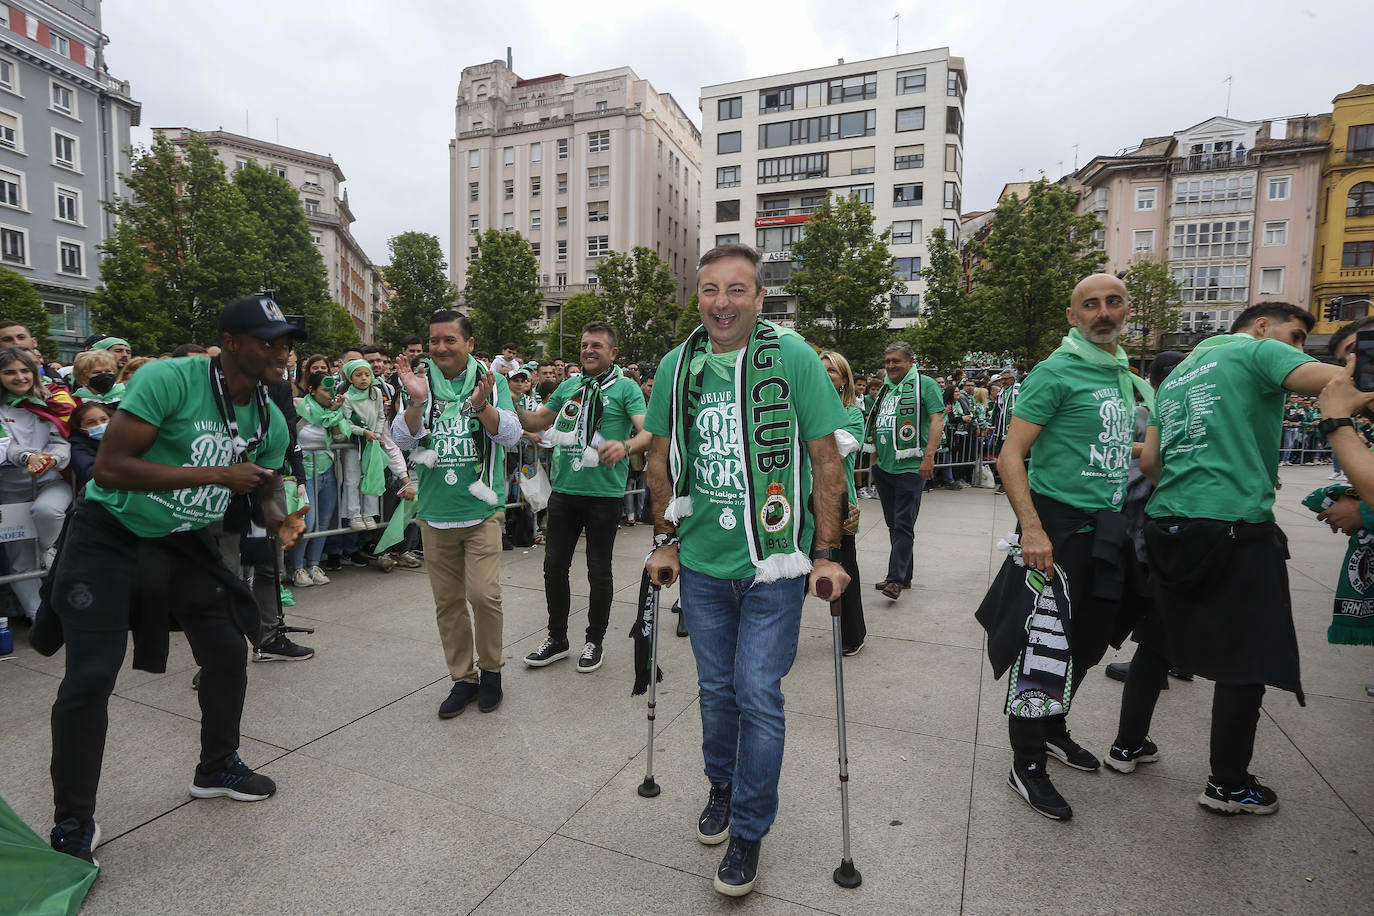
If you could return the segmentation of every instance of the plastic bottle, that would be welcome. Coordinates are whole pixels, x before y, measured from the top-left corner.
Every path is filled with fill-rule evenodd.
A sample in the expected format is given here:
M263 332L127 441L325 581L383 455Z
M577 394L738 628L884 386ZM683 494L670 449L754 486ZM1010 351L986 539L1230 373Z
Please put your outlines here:
M8 618L0 617L0 656L12 654L13 650L13 639L12 632L9 626Z

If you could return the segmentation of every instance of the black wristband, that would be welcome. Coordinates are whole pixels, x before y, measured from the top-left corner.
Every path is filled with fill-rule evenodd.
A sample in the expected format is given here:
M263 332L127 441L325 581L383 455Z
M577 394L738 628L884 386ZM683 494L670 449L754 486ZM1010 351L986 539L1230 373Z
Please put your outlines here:
M1355 425L1352 417L1338 417L1322 419L1318 424L1318 431L1323 437L1327 437L1338 428L1343 427L1350 427L1353 429Z
M835 562L841 562L842 556L841 548L835 547L833 548L813 549L810 554L811 560L829 560Z

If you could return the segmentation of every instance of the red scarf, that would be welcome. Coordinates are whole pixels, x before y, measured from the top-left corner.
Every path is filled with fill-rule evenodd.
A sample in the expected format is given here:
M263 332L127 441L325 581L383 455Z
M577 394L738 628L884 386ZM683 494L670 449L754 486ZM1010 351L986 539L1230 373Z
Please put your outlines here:
M69 395L64 398L55 394L45 398L36 391L29 395L20 397L11 395L9 399L12 405L22 407L37 416L52 423L57 428L64 438L70 438L69 419L75 407Z

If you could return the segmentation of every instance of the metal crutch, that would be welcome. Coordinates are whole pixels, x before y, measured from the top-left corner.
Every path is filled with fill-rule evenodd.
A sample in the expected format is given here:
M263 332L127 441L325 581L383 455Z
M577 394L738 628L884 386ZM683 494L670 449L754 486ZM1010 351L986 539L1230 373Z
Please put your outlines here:
M637 790L641 797L650 798L657 797L661 790L654 777L653 765L654 755L654 740L656 709L656 686L658 679L657 652L658 648L660 595L661 585L650 580L650 662L647 703L647 722L648 738L646 762L646 773L643 781Z
M849 780L842 658L841 629L842 601L839 597L832 599L833 584L828 578L817 579L815 590L817 596L830 602L833 642L838 733L839 767L843 847L841 864L833 871L833 881L844 888L857 888L862 882L861 875L854 865L851 857L848 788Z

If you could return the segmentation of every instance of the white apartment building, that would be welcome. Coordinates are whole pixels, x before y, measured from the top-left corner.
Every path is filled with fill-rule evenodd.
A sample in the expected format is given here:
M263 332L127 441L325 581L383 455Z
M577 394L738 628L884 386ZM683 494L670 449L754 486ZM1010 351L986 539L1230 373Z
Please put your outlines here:
M346 179L340 167L330 156L313 153L224 131L197 131L187 128L159 128L173 144L185 145L195 133L201 137L231 173L253 162L285 179L298 191L312 235L327 268L329 296L347 309L364 342L373 341L377 319L386 307L387 293L380 269L372 263L349 230L355 218L349 206L347 190L341 187Z
M781 289L799 265L791 256L791 243L800 238L815 207L826 194L852 194L873 207L876 232L892 226L890 246L908 292L893 298L891 327L907 327L919 313L924 284L920 277L929 231L942 226L948 239L959 239L963 156L964 100L968 81L964 61L941 48L703 87L701 91L704 175L702 249L736 240L755 245L765 253L765 315L786 325L795 318L796 301Z
M474 234L493 228L518 232L529 241L536 255L544 300L543 319L551 319L571 294L596 287L596 267L609 251L627 252L638 245L654 249L670 266L682 305L690 299L699 244L701 177L701 134L671 95L659 92L627 66L576 76L557 74L524 80L500 60L463 68L455 111L455 139L450 142L451 186L450 264L452 280L462 294L469 262L477 255Z

